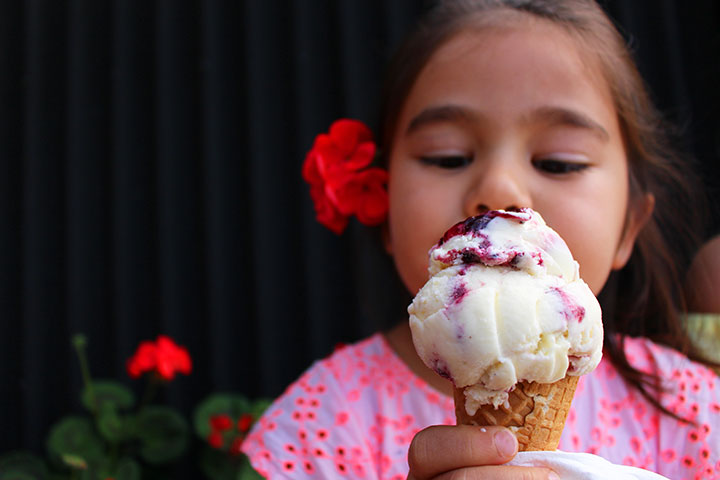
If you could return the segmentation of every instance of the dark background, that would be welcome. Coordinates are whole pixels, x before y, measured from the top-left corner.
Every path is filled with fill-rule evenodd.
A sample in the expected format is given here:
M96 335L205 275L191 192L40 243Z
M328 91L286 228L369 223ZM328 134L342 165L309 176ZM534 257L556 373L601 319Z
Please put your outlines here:
M340 238L318 225L299 167L315 136L340 117L359 118L375 126L380 77L390 52L428 2L413 0L248 0L242 1L126 0L4 0L0 2L0 407L0 452L21 447L41 452L49 425L63 414L79 411L80 370L69 341L74 332L86 333L93 376L117 378L138 389L125 373L125 363L139 342L166 332L188 348L194 360L194 372L173 382L165 400L187 412L210 392L235 391L254 397L275 397L314 360L330 353L336 343L355 341L387 325L398 294L392 279L376 274L388 265L371 231L354 223ZM699 159L705 181L712 190L713 231L720 230L717 195L720 190L720 7L715 0L616 0L603 3L631 43L657 104L683 129L684 146Z

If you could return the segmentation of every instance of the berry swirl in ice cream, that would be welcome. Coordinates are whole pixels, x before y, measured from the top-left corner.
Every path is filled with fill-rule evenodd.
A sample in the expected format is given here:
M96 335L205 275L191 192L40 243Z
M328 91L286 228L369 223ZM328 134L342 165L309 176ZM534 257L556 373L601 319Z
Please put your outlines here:
M490 211L483 215L471 217L451 227L431 250L429 272L431 276L452 265L466 265L481 264L489 267L506 266L525 271L532 275L546 273L567 278L577 277L577 265L564 241L551 229L545 223L539 213L527 208L514 211Z
M481 216L470 218L450 228L430 251L429 279L408 308L413 339L418 354L429 367L464 390L466 412L472 416L481 405L507 406L509 394L519 382L553 383L567 376L578 376L592 371L601 359L603 332L600 307L593 293L579 275L579 267L562 238L548 226L537 212L527 208L514 211L491 211Z

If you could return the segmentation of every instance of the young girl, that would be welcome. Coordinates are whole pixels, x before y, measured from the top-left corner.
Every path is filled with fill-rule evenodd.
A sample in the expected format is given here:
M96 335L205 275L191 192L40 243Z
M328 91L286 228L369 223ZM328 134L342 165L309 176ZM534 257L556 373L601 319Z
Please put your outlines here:
M682 180L686 170L668 150L659 122L620 35L593 0L460 0L443 2L428 15L400 49L389 71L380 143L388 171L389 215L383 228L385 245L407 290L414 295L427 279L427 252L448 227L465 218L492 209L532 207L564 238L580 266L580 274L602 302L606 335L603 361L595 371L581 378L560 445L561 451L594 453L614 463L639 466L672 478L720 478L720 381L711 370L680 353L690 354L681 324L682 289L678 281L690 254L685 237L693 208L674 213L691 198L691 186ZM393 329L338 351L314 365L282 395L266 413L243 446L256 470L269 478L554 478L549 469L505 465L518 451L514 436L504 428L456 427L450 383L426 368L416 355L406 319Z

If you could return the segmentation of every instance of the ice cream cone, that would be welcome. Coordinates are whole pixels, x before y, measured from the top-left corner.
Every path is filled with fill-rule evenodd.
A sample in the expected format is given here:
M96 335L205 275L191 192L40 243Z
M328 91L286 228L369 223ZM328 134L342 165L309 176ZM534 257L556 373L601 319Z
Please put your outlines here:
M578 380L578 376L567 376L551 385L532 382L520 382L509 394L509 407L502 406L495 408L492 404L482 405L474 415L469 415L465 408L465 396L463 388L455 388L454 398L457 421L457 425L468 425L489 426L498 425L508 427L517 437L520 451L533 451L556 450L557 448Z

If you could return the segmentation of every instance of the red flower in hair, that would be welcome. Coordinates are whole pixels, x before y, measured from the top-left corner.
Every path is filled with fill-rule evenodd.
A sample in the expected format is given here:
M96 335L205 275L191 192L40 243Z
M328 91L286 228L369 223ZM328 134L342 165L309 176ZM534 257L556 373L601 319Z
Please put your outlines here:
M359 121L348 119L341 119L332 124L328 133L318 135L311 150L307 153L303 167L303 178L310 184L310 194L315 206L318 221L339 235L346 228L350 215L355 215L362 224L369 225L377 225L383 222L386 217L388 209L388 198L385 186L387 182L387 172L379 167L368 167L375 156L376 149L370 129Z
M366 225L376 225L382 222L386 217L388 209L388 195L385 189L389 176L385 170L378 168L371 168L366 170L358 172L348 180L336 194L341 213L355 214L360 222Z
M127 371L131 377L136 378L140 376L144 373L154 371L161 377L166 380L172 380L177 372L185 374L190 374L192 367L191 358L185 348L177 345L170 337L163 335L158 335L156 342L148 341L142 341L136 352L127 362Z
M317 220L336 234L340 234L344 230L348 223L348 217L341 213L336 206L329 198L322 186L311 185L310 194L315 206Z

